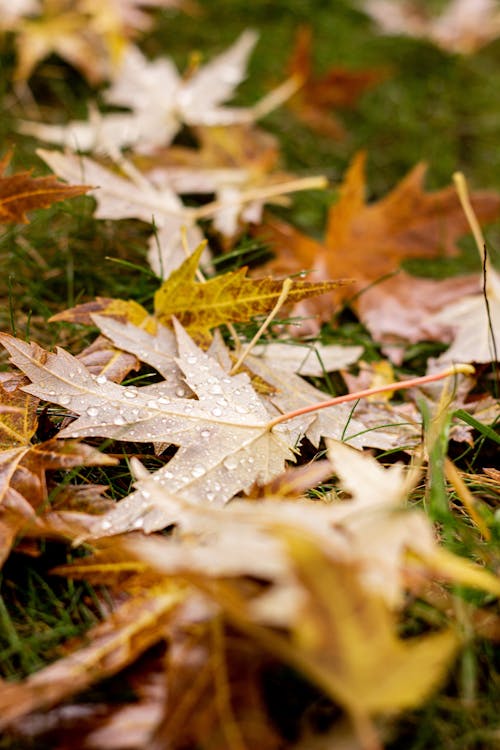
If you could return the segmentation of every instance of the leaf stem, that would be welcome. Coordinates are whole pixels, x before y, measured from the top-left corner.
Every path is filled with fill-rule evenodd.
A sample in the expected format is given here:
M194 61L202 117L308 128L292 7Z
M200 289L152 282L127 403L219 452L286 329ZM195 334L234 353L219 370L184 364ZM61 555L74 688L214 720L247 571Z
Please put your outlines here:
M244 349L237 361L232 368L229 375L234 375L237 371L246 357L267 329L275 317L286 300L293 282L292 278L287 278L284 282L281 292L275 305L263 323L247 346Z
M419 386L438 381L442 379L460 374L470 375L474 373L474 368L468 364L456 364L441 372L411 379L392 383L377 387L363 390L337 397L315 404L306 406L279 416L269 422L267 426L267 430L272 430L276 425L294 418L326 408L389 391L403 390Z
M481 228L471 203L466 178L462 172L454 172L453 179L461 205L468 222L476 244L483 265L488 264L488 260L486 256L485 245L485 239Z
M250 189L242 192L239 198L232 201L228 201L228 205L238 205L254 201L263 201L273 197L304 190L323 189L327 187L328 181L326 177L320 176L307 177L276 184L265 187ZM199 208L189 209L191 217L195 220L210 217L223 207L221 201L215 200Z

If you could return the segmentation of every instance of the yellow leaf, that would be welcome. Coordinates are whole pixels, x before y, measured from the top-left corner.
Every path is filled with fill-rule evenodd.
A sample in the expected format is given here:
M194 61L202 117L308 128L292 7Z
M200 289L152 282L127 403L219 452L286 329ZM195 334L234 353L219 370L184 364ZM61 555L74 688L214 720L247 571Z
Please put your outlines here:
M162 285L155 294L155 315L160 322L170 325L172 316L176 317L192 336L196 339L204 341L210 340L210 329L228 322L245 322L257 315L264 315L271 311L282 291L283 282L272 278L251 279L247 277L247 268L243 267L203 282L196 282L194 276L205 245L200 245L195 251ZM287 298L291 302L327 293L347 282L343 281L311 282L298 280L294 281Z
M404 641L398 637L396 619L379 596L371 594L361 583L355 566L332 560L301 533L287 529L280 532L285 540L294 564L296 573L306 592L306 602L299 618L292 626L293 641L290 650L295 666L320 686L335 700L339 702L354 716L368 715L372 713L397 711L418 705L443 678L458 646L458 639L453 631L447 630Z

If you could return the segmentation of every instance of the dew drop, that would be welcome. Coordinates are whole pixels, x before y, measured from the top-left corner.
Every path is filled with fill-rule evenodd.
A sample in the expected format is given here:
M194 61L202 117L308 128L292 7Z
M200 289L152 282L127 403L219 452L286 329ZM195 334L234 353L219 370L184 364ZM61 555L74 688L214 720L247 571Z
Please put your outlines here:
M178 397L181 398L186 395L186 391L185 389L180 387L181 388L177 388L175 392Z
M87 407L86 413L88 416L93 417L97 416L99 413L99 409L96 407L92 406L88 408Z
M125 389L124 396L125 398L132 399L137 397L137 391L129 389L127 389L126 391Z
M168 404L170 403L170 399L166 397L160 397L157 402L163 405Z
M229 470L233 470L237 468L238 466L238 461L235 456L228 456L223 462L224 466Z
M123 416L119 415L113 419L113 423L116 425L122 425L126 424L126 421Z
M192 470L192 476L196 478L203 476L206 473L204 467L200 465L195 465Z
M217 417L222 415L222 411L220 408L216 407L217 408L212 409L212 415Z
M216 385L211 386L209 390L210 393L215 395L217 394L221 394L222 392L222 388L220 385L216 384Z
M70 396L66 395L64 395L59 398L59 403L64 406L69 404L71 400Z
M96 377L96 382L101 385L101 384L105 384L107 381L107 379L105 375L100 375ZM71 373L70 376L71 378Z
M210 431L208 430L202 430L200 434L202 438L208 438L210 435Z
M112 527L112 523L108 520L103 520L101 523L101 525L102 529L107 530L111 528Z
M193 365L197 363L198 359L196 356L190 356L186 358L186 362L189 364Z
M246 414L250 411L249 410L247 407L239 405L237 405L236 408L236 412L240 414Z
M206 495L206 497L209 502L213 502L213 501L215 498L215 494L212 492L208 492Z
M132 525L134 529L135 528L138 529L143 527L144 523L144 518L140 517L135 520Z

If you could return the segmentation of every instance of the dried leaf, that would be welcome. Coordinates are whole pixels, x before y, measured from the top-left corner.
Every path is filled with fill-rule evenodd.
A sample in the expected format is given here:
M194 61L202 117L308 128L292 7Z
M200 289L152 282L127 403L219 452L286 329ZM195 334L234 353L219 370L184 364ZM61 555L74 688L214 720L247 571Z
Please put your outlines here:
M14 721L31 712L53 706L96 682L116 673L134 660L150 646L166 637L166 628L176 609L186 596L186 590L169 581L165 581L131 598L117 608L108 619L91 629L80 642L73 643L73 651L69 655L42 669L20 682L3 686L0 692L0 727L4 728Z
M45 125L41 123L24 123L23 131L40 139L73 148L76 143L82 151L98 150L115 153L117 148L133 146L138 153L149 153L170 143L182 125L225 125L237 122L251 122L257 117L252 108L234 108L222 106L224 101L232 97L235 89L244 78L247 60L258 38L253 31L246 30L231 47L184 79L180 76L171 60L165 56L150 62L135 45L128 45L122 56L118 70L114 75L111 87L103 95L108 104L131 109L130 113L102 115L87 122L75 122L62 126Z
M303 376L314 376L321 377L330 372L341 370L356 362L363 353L363 346L324 345L318 342L306 343L292 340L286 342L274 341L264 343L253 348L253 354L260 356L271 368L275 362L279 362L279 369L294 372Z
M26 212L39 208L45 208L56 202L80 195L88 191L89 187L81 184L65 185L57 180L55 176L33 178L30 171L19 172L9 176L3 175L10 160L11 154L7 154L0 162L0 223L28 223Z
M203 250L202 245L168 278L156 292L154 300L156 318L162 323L171 324L171 320L174 315L191 335L202 341L211 340L210 330L224 323L231 322L245 322L258 315L265 315L271 311L283 290L283 282L271 278L251 279L247 278L247 267L242 267L236 271L228 272L204 282L195 282L195 275ZM294 280L286 299L293 302L310 297L327 293L346 282L342 281L322 282L317 283L298 280Z
M296 117L313 130L328 138L339 139L345 135L342 125L332 112L333 109L352 107L363 92L378 83L382 77L382 72L374 70L353 71L342 67L333 67L321 76L315 76L312 69L312 30L310 26L301 26L297 31L295 43L288 66L289 74L301 82L301 88L287 101L287 106L292 110Z
M447 325L451 330L453 334L452 344L440 357L433 361L432 368L439 367L446 363L459 361L485 363L498 360L500 349L500 274L490 265L487 276L485 294L471 295L446 307L434 315L429 317L426 322L429 325Z
M363 400L357 407L350 404L341 404L323 409L312 415L304 433L314 446L318 446L321 438L331 438L343 441L359 448L367 446L388 449L396 447L408 447L420 442L421 433L420 420L413 422L396 408L390 413L389 408L379 412L378 405L372 404L367 405ZM328 396L299 376L278 366L272 366L265 361L249 355L246 359L246 367L274 389L269 400L283 413L325 401Z
M78 359L85 365L89 372L97 376L102 375L111 381L120 383L132 371L138 370L140 365L138 358L127 352L122 351L111 345L109 340L103 336L99 336L92 344L87 347L78 355Z
M320 551L312 541L296 532L282 530L298 577L308 595L301 614L292 625L293 640L288 649L294 652L293 663L350 712L356 726L362 718L376 712L395 712L421 703L443 678L459 644L455 632L448 630L412 639L401 640L397 634L397 623L385 604L377 595L369 594L360 584L355 566L339 564Z
M154 271L161 277L167 276L185 260L185 254L181 241L181 227L189 230L187 239L190 246L198 246L203 239L200 231L195 225L191 210L184 207L181 201L168 184L157 186L135 171L133 176L123 176L109 170L90 158L78 156L69 152L65 154L40 149L37 153L58 175L69 182L79 181L84 173L86 179L96 186L95 197L97 202L96 219L111 219L136 218L155 225L158 231L152 239L148 258Z
M183 372L187 385L198 395L198 400L178 397L170 389L168 381L143 388L124 387L108 381L102 376L96 379L74 358L63 350L49 354L35 344L28 344L2 333L1 340L9 350L15 363L28 374L32 382L29 391L62 405L81 415L74 423L59 433L61 437L97 435L146 442L159 440L182 446L174 458L156 474L158 482L195 500L223 503L257 480L264 482L283 471L285 459L293 460L293 447L301 431L300 423L291 427L279 425L272 431L268 429L269 413L251 386L247 375L228 376L216 361L196 347L179 325L177 331L179 354L177 361ZM147 511L148 501L139 490L126 500L137 507L145 499L143 518Z
M37 65L51 54L55 54L79 70L91 84L95 85L115 74L128 39L138 32L147 30L151 25L151 20L140 7L179 7L182 0L119 0L75 0L71 2L64 0L16 0L16 9L9 7L5 14L2 9L1 27L14 33L17 53L16 80L24 82L29 78Z
M478 276L474 275L437 280L411 276L402 270L394 276L363 291L358 300L356 306L360 319L370 332L374 340L382 344L384 353L396 364L401 364L407 345L425 340L449 340L449 325L431 316L466 295L479 291L480 282Z
M433 17L426 11L425 4L414 0L364 0L363 7L364 11L375 20L382 33L406 35L427 39L447 51L465 54L473 53L500 35L500 13L495 0L451 0L444 8L440 15Z
M323 320L330 319L335 304L361 291L372 283L395 271L404 259L416 257L431 258L441 254L457 254L456 240L469 231L455 188L451 186L427 195L421 188L426 166L418 164L392 192L378 202L371 204L365 202L364 154L359 153L354 159L341 186L339 200L330 209L324 243L320 243L302 234L288 225L274 219L263 226L259 234L272 243L278 255L269 266L278 273L294 273L313 268L317 279L342 278L356 278L356 284L352 287L340 288L319 301L301 303L298 314L318 311ZM500 214L500 198L496 193L484 191L474 194L473 205L479 220L485 222L494 220Z
M0 384L0 449L4 450L15 447L26 446L30 441L36 431L37 423L36 411L39 400L21 390L22 386L28 383L27 379L17 377L13 374L1 373L8 376Z
M159 750L168 747L174 749L199 746L209 750L229 750L260 747L264 750L277 750L284 745L276 733L264 708L261 683L263 670L269 658L256 644L224 627L218 617L209 623L173 635L168 654L168 691L167 712L156 733L151 746L153 750Z

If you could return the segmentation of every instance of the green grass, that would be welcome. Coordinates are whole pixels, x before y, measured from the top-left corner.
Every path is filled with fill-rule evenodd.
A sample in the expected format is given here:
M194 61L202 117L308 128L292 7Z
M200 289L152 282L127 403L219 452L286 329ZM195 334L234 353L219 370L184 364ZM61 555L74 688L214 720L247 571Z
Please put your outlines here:
M308 193L295 197L286 218L318 238L322 235L326 213L343 173L355 151L367 148L369 197L382 197L421 159L429 163L427 186L433 190L449 184L452 172L463 169L473 187L500 189L500 96L500 39L470 57L451 56L419 40L376 36L370 22L347 1L297 0L199 0L200 16L158 13L157 29L144 40L143 48L151 55L169 54L183 69L192 50L199 50L207 60L230 44L245 27L255 28L262 34L250 64L248 80L240 87L237 103L252 103L284 78L286 62L297 25L308 22L314 29L314 51L318 74L334 65L386 69L388 77L361 98L355 109L338 112L348 136L337 143L312 133L284 109L272 113L261 124L279 138L284 167L300 175L325 173L333 185L324 194ZM149 227L137 221L94 221L92 199L83 197L34 214L29 225L0 228L0 329L52 346L58 343L78 352L89 339L88 329L66 324L47 324L48 317L63 309L96 296L132 298L149 305L156 281L132 266L144 267ZM59 545L48 545L40 560L17 556L4 568L0 597L0 667L3 678L13 679L28 675L59 655L60 646L67 638L83 633L98 617L97 597L88 585L54 578L47 573L67 551ZM497 644L477 638L470 643L442 691L422 708L390 723L388 750L487 750L500 745L498 721L500 656ZM53 58L39 66L30 84L34 95L42 104L42 111L60 119L83 117L90 89L79 75ZM16 119L29 116L29 104L18 102L7 85L13 66L12 50L7 47L0 54L2 73L0 133L4 151L15 145L13 164L18 169L34 167L40 175L45 169L34 154L35 142L16 133ZM498 563L499 524L490 546L480 540L469 522L444 511L443 486L432 487L430 503L437 503L443 536L452 548L475 558ZM470 473L494 465L496 432L480 428L474 434L476 445L461 449L456 462ZM339 318L340 327L325 327L323 341L364 345L367 360L379 357L379 351L361 325L348 313ZM409 264L410 270L437 277L478 268L477 254L471 242L465 241L462 258ZM423 342L407 349L404 369L420 374L429 355L436 355L436 345ZM111 497L120 497L128 491L129 478L122 468L95 472L96 481L109 480ZM500 225L487 231L490 251L497 260L500 254ZM251 262L260 249L248 240L235 254L236 266L242 256ZM419 627L423 604L415 601L409 608L408 627ZM306 715L311 695L307 691L297 715ZM491 513L495 513L495 500L489 499ZM438 465L442 457L437 449L434 458ZM226 269L231 257L217 267ZM285 707L292 696L283 695ZM472 703L466 687L474 693ZM480 497L484 488L475 488Z

